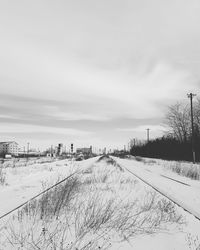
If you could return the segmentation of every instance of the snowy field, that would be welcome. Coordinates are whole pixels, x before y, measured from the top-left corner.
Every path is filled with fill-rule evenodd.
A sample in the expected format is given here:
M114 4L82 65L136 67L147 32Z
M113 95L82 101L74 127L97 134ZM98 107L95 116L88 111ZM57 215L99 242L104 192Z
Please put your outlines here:
M189 208L195 212L200 219L200 180L195 180L172 171L175 162L165 161L159 160L158 161L150 159L145 159L145 161L137 161L133 160L117 159L120 164L144 179L145 180L156 187L160 190L184 205L186 209ZM193 165L189 163L181 163L177 162L175 163L180 165L178 166L183 169L186 168L193 167Z
M15 158L7 159L1 158L0 161L0 166L1 168L14 167L20 167L32 165L38 163L45 163L54 161L54 158L48 157L26 157L24 158Z
M0 207L0 216L14 208L18 206L22 203L28 200L46 188L54 184L58 181L76 171L78 171L79 165L69 160L61 160L61 161L39 164L41 163L24 166L16 167L9 167L1 169L1 174L3 181L3 185L0 185L0 200L2 201ZM80 165L83 169L85 165L90 164L91 159L87 161L85 161ZM91 160L94 161L94 159Z
M157 249L162 250L196 250L200 248L200 222L194 217L156 192L150 187L129 173L125 168L136 173L182 202L198 212L200 207L200 188L199 181L180 176L161 164L139 161L115 158L101 158L98 157L79 162L64 160L50 163L36 164L24 167L4 168L1 173L2 181L0 188L0 216L32 198L40 192L73 173L76 173L65 182L34 200L28 203L22 208L1 219L0 224L0 250L28 249L83 250L109 249L114 250L146 249L151 250ZM182 185L163 176L180 180L189 185Z

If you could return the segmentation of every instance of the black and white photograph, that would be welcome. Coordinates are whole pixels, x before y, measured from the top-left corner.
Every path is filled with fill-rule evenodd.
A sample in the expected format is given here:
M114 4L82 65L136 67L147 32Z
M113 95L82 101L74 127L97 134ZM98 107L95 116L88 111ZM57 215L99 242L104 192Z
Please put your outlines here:
M0 250L174 250L200 250L200 0L17 0L0 0Z

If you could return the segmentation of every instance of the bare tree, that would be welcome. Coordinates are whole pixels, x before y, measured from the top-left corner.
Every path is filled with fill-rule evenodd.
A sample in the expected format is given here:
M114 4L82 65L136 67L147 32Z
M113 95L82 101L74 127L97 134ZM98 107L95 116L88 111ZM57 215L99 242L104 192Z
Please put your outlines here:
M168 113L166 114L165 121L166 125L170 128L170 133L181 142L186 142L189 138L191 133L190 122L190 115L189 106L183 103L176 103L175 105L169 106Z

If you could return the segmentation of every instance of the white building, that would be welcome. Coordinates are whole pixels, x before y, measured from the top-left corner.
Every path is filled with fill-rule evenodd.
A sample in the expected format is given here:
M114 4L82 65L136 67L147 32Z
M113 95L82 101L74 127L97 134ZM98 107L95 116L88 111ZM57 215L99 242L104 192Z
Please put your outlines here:
M0 142L0 155L4 155L9 154L14 156L18 156L19 150L18 143L17 143L14 141L9 141L7 142Z

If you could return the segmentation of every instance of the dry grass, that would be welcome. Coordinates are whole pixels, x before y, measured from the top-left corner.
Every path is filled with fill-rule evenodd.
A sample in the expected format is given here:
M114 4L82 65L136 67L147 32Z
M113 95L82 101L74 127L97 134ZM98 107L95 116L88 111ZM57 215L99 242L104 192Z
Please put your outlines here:
M195 164L184 162L176 161L172 161L158 160L160 161L156 163L158 164L169 170L170 170L182 176L187 177L194 180L200 180L200 166L199 164Z
M187 244L188 245L190 250L199 250L200 248L200 240L198 236L197 235L187 234L186 240Z
M101 163L102 162L107 164L108 165L114 166L116 168L123 172L124 170L114 159L109 157L110 156L104 155L100 157L97 161L97 163Z
M34 250L38 249L71 250L85 250L108 249L112 244L112 239L121 241L126 240L138 234L154 233L159 230L163 230L165 225L169 223L182 223L182 217L177 214L176 209L172 203L162 198L154 192L151 192L141 187L140 184L125 173L112 161L108 164L108 160L104 158L83 172L69 179L65 183L45 194L38 200L33 201L19 211L17 216L13 216L1 232L1 239L4 249L25 249ZM123 194L126 190L126 195ZM138 192L142 189L142 192Z
M177 173L182 176L187 177L194 180L200 180L200 165L198 164L194 164L185 162L177 161L172 161L151 159L139 157L135 157L135 160L143 163L149 165L159 165L176 173Z
M29 166L35 164L52 163L50 162L57 160L49 157L40 157L38 158L14 158L9 160L5 159L7 160L2 160L1 166L4 168L11 168L20 167Z
M172 163L168 166L166 167L168 168L182 176L188 177L195 180L200 180L200 166L198 165L181 163L182 162L174 162Z

